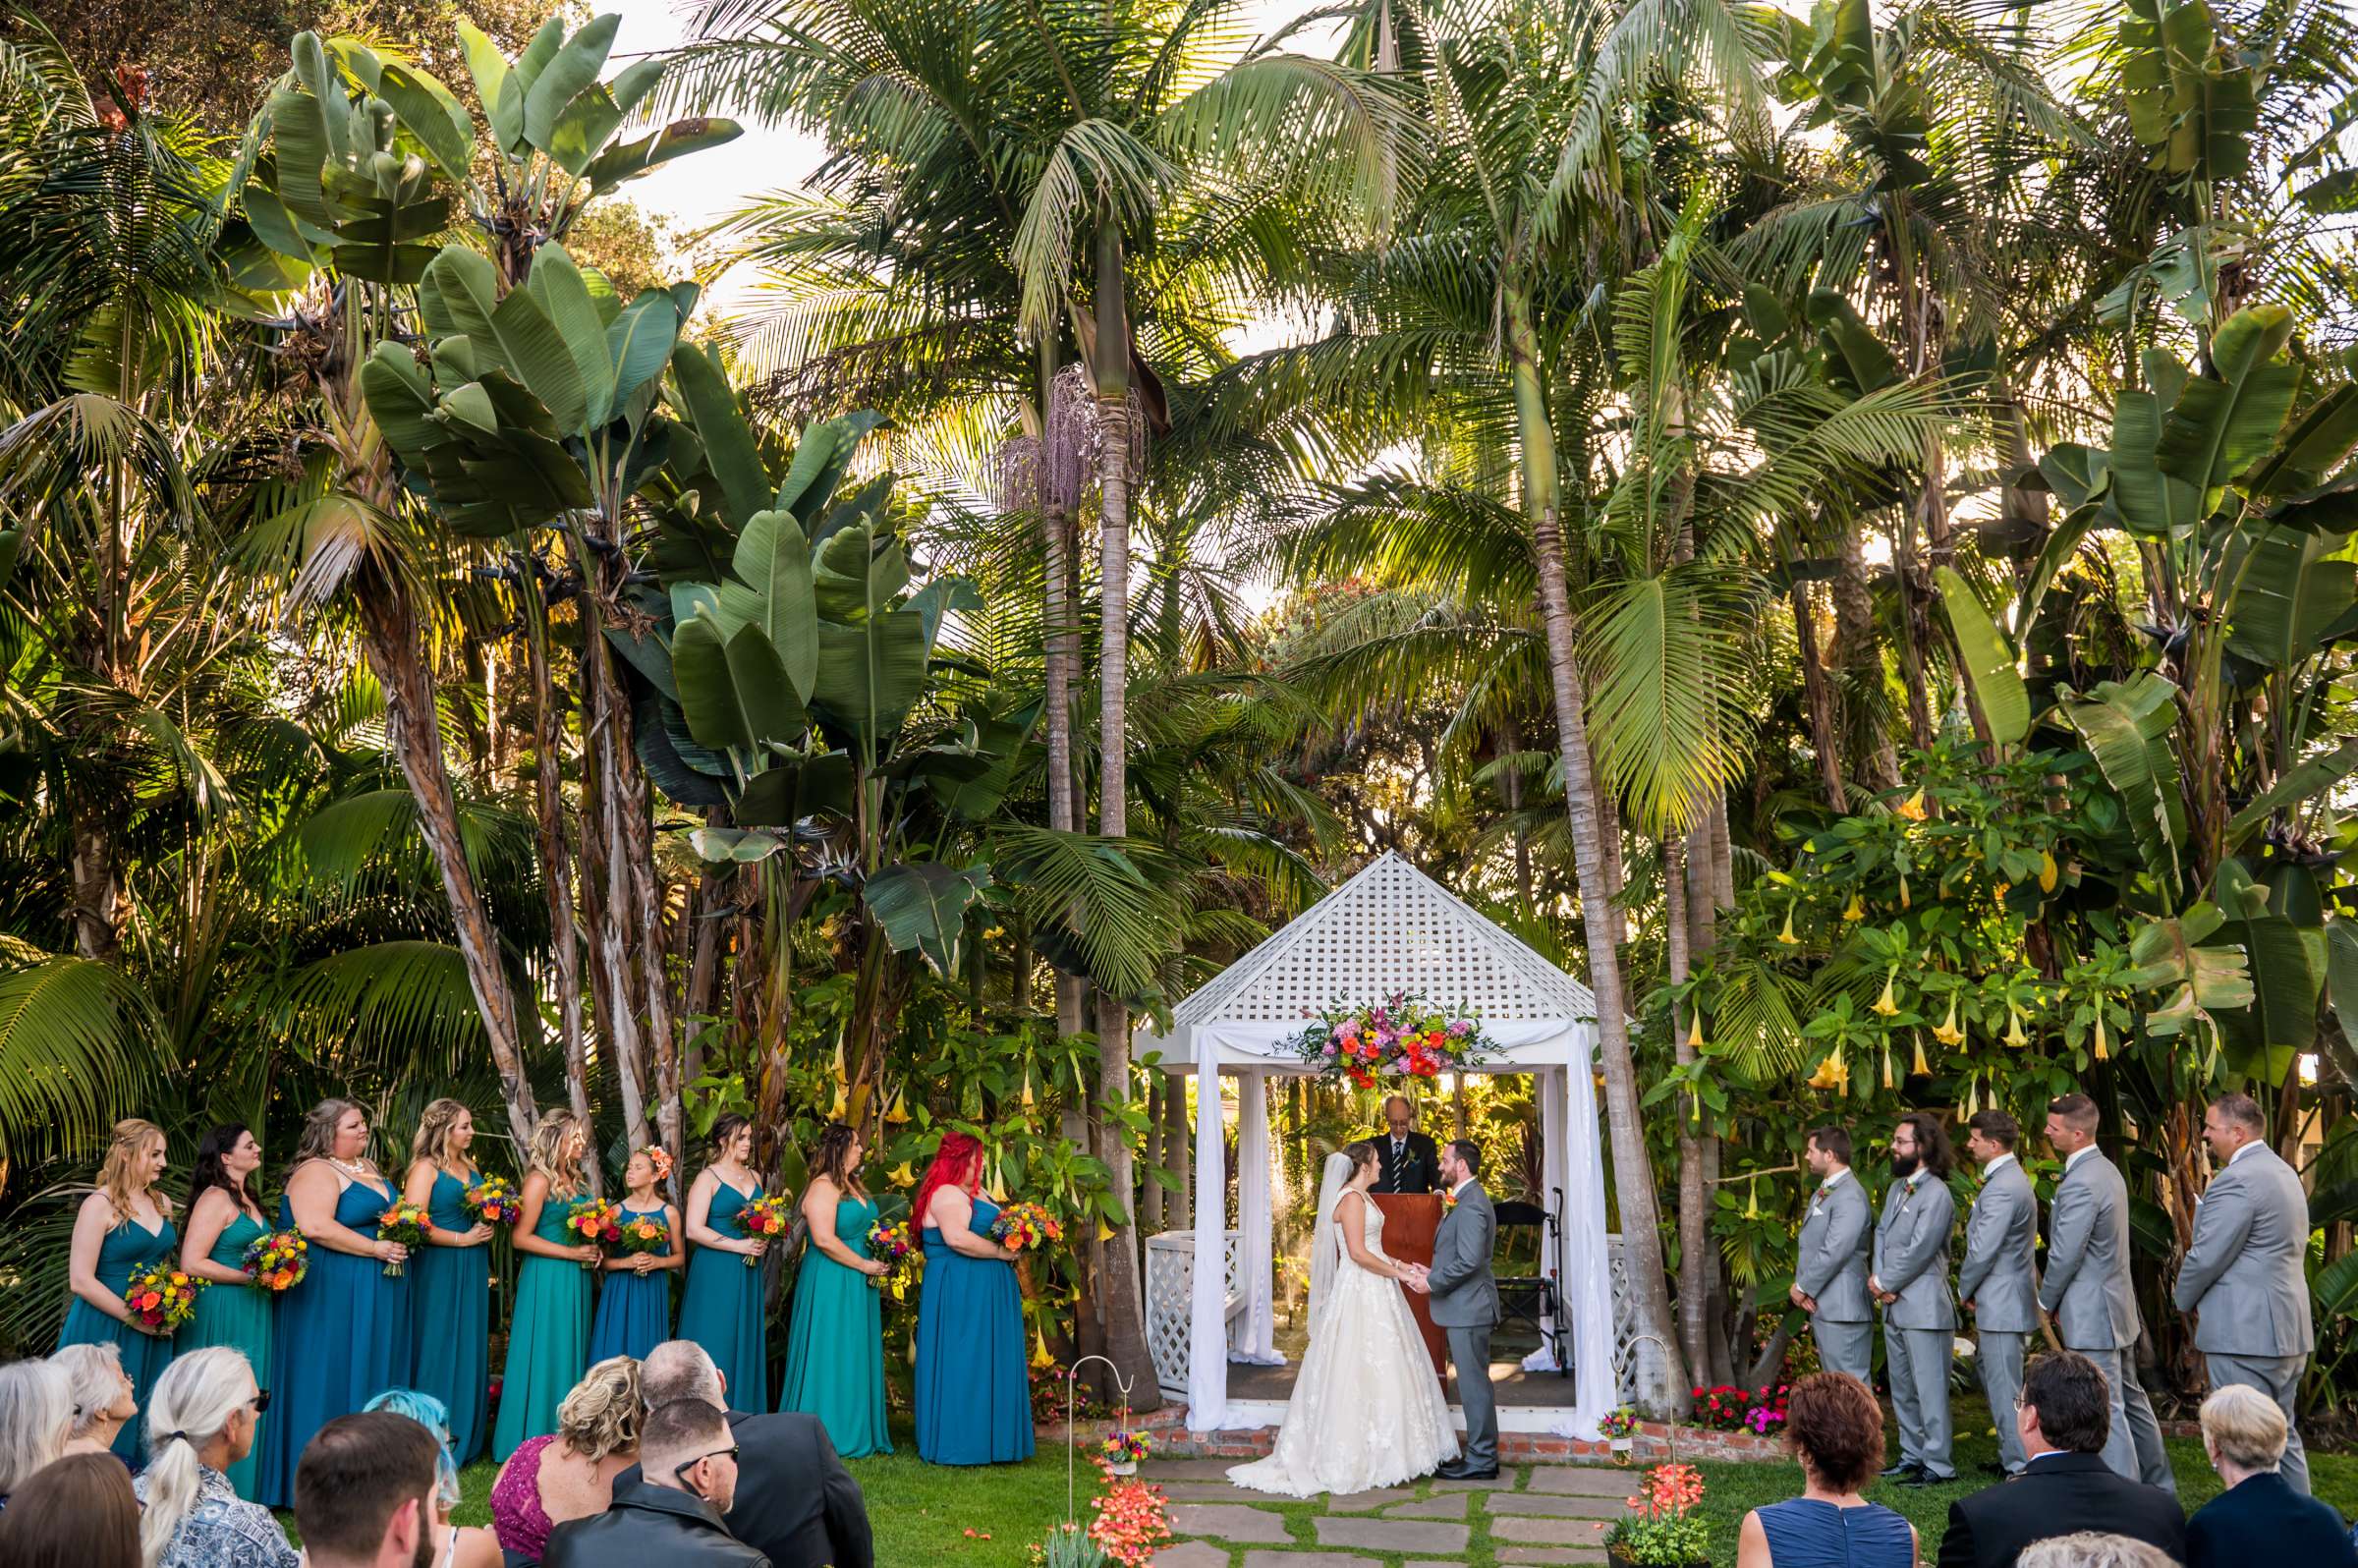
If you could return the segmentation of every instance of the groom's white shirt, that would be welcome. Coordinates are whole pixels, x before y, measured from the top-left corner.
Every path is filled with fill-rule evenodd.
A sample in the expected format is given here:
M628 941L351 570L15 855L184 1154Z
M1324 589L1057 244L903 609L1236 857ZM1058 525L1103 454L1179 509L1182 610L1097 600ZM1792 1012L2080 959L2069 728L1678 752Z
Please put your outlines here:
M1456 1186L1451 1189L1450 1195L1453 1199L1458 1197L1467 1186L1474 1185L1477 1178L1469 1176L1460 1181Z

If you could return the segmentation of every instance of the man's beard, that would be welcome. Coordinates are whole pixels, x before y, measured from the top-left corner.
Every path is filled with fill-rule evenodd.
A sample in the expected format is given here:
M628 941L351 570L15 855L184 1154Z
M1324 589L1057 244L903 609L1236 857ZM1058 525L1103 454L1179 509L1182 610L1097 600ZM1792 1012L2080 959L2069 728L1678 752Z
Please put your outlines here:
M1920 1157L1914 1154L1904 1154L1894 1151L1890 1157L1890 1165L1893 1176L1903 1180L1913 1175L1920 1166Z

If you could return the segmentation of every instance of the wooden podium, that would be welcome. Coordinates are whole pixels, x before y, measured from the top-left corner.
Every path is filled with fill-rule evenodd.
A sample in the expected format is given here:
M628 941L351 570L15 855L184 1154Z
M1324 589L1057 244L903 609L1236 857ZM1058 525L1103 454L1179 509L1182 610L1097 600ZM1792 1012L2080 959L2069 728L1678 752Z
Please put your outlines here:
M1384 1217L1382 1244L1384 1253L1395 1260L1430 1265L1433 1255L1433 1245L1442 1213L1442 1202L1438 1194L1368 1194ZM1401 1286L1432 1359L1436 1376L1442 1379L1446 1395L1446 1335L1431 1320L1428 1296Z

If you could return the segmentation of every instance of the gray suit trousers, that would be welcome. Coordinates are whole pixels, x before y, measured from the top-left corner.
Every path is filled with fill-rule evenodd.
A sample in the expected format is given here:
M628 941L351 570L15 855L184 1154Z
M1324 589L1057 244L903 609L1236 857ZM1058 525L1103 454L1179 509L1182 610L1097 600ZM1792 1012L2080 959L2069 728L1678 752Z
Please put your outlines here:
M1459 1402L1465 1414L1467 1434L1463 1462L1470 1469L1493 1469L1497 1464L1498 1427L1489 1368L1489 1356L1492 1325L1447 1326L1444 1331L1456 1373Z
M2209 1353L2206 1358L2210 1382L2214 1389L2232 1384L2250 1385L2269 1396L2283 1411L2288 1427L2288 1440L2278 1472L2294 1490L2306 1496L2311 1490L2304 1447L2295 1421L2295 1403L2306 1358L2301 1356L2260 1357Z
M2016 1404L2022 1385L2029 1333L1982 1330L1978 1333L1976 1362L1996 1431L2001 1465L2009 1475L2018 1474L2028 1462L2016 1421Z
M1870 1322L1834 1322L1813 1316L1812 1331L1824 1370L1847 1373L1872 1386L1872 1365L1874 1324Z
M2174 1474L2163 1446L2159 1423L2135 1371L2133 1347L2114 1350L2083 1350L2079 1352L2095 1363L2105 1376L2110 1398L2110 1424L2103 1455L2108 1467L2123 1478L2175 1491Z
M1892 1405L1899 1431L1901 1462L1918 1464L1937 1480L1946 1481L1954 1478L1948 1383L1949 1361L1953 1353L1953 1330L1914 1329L1885 1324L1884 1336Z

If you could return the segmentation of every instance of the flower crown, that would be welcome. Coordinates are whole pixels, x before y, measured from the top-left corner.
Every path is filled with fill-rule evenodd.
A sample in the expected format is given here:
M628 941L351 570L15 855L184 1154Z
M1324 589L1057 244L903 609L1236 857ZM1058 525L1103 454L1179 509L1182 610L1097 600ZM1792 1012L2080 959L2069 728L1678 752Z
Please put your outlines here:
M674 1158L667 1149L659 1146L651 1146L646 1150L657 1182L668 1180L674 1168Z

